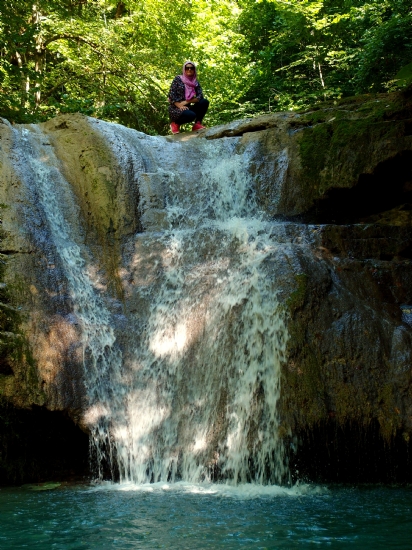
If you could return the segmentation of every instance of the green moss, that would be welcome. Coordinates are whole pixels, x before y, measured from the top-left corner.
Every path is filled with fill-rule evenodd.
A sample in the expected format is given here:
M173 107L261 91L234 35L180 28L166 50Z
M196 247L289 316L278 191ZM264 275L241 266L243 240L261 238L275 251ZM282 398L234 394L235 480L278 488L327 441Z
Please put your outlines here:
M5 370L9 369L9 364L19 339L17 335L19 326L21 321L19 310L13 307L9 289L4 283L4 279L6 267L7 256L0 254L0 373L4 373ZM0 229L0 245L4 237L4 232Z
M296 290L292 292L286 301L286 304L289 310L293 313L297 309L303 306L305 298L307 288L307 284L308 276L302 273L303 274L298 274L294 276L297 286Z
M308 284L308 276L304 273L294 275L296 283L295 289L286 300L286 305L291 317L288 326L289 337L286 354L289 359L284 371L282 386L282 392L284 396L281 407L283 417L293 424L311 426L319 422L325 415L324 384L322 370L322 362L315 348L309 343L306 329L308 325L301 310L305 303Z
M360 411L354 411L354 403L359 401L357 394L357 391L353 384L346 383L341 380L336 380L334 386L334 412L337 423L344 427L346 422L353 420L354 413L360 418L364 420L367 415L367 406L361 414L356 414Z
M375 143L399 139L405 135L405 117L397 121L396 113L405 108L397 101L386 99L381 101L376 100L362 104L351 110L331 109L308 113L302 116L300 122L303 126L299 140L299 144L304 183L308 193L313 197L313 189L317 189L320 196L337 181L340 187L346 183L351 186L368 164L370 155L364 152Z
M381 436L389 444L402 428L402 415L397 406L392 384L388 383L381 387L377 379L372 382L368 393L352 379L346 380L342 377L342 371L337 364L326 365L319 349L313 339L309 337L306 330L307 324L301 312L298 319L290 322L287 356L290 358L283 372L281 415L290 426L303 426L309 430L332 417L337 426L343 427L351 423L366 427L376 418L379 423Z
M386 384L379 393L378 400L379 406L378 415L378 419L383 437L389 442L394 437L401 426L401 419L400 412L397 408L395 399L393 393L393 388L391 384Z
M303 135L300 141L300 155L305 175L305 179L310 181L317 180L320 172L324 169L331 140L331 128L323 123L312 128L308 128L303 131Z
M15 275L12 281L4 282L7 266L7 256L0 254L0 393L3 397L23 403L28 401L42 405L45 401L45 395L39 388L39 381L36 362L32 354L30 345L23 333L21 327L24 322L24 314L18 305L27 301L27 285L21 276ZM0 229L0 246L5 234Z
M309 427L314 425L324 418L326 412L324 398L324 385L321 372L321 364L316 354L306 343L306 335L299 329L297 324L293 323L290 329L290 346L304 346L299 356L298 364L291 358L285 371L285 379L282 385L285 397L284 408L284 412L289 419L294 418L297 425L305 425Z

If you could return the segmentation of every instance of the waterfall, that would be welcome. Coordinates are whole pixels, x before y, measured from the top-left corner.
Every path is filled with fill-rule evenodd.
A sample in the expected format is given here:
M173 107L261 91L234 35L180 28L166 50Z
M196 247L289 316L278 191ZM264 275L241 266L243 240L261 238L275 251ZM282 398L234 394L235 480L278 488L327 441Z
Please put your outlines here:
M278 404L281 373L288 338L284 308L280 302L272 267L285 228L264 218L256 204L253 181L249 168L251 150L238 151L239 138L227 138L216 141L197 139L182 143L159 137L149 137L116 125L99 122L98 130L118 158L119 166L132 167L132 177L139 187L140 199L139 209L145 232L131 236L124 244L121 272L125 292L126 316L124 334L116 334L109 302L100 288L93 269L93 255L86 247L73 191L62 174L60 163L46 137L39 129L31 126L15 131L23 155L16 167L45 219L54 252L66 280L75 313L81 326L86 388L88 404L85 415L99 465L106 461L119 472L120 480L138 483L183 480L198 482L220 479L232 484L251 482L263 484L283 482L287 476L283 444L279 434Z
M38 127L21 128L21 135L16 137L20 144L20 156L17 169L31 192L31 202L34 208L36 204L44 220L49 234L48 238L54 246L54 257L52 263L60 262L69 287L70 297L74 305L74 310L82 326L83 360L85 371L85 381L88 394L89 406L86 421L91 431L91 438L95 445L99 470L106 453L112 454L109 430L111 425L116 422L114 416L119 412L118 408L113 408L109 396L121 371L122 355L116 343L116 338L110 323L110 314L103 302L96 288L97 282L93 281L82 243L82 236L74 222L79 213L70 185L60 172L60 165L47 138Z

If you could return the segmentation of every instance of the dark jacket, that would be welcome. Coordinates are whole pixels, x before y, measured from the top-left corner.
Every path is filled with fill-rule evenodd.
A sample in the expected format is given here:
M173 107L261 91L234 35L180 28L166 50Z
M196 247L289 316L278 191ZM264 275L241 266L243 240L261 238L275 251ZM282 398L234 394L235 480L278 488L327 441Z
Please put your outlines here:
M168 97L169 101L169 115L171 121L176 121L182 113L183 111L174 105L175 102L185 101L185 86L179 75L174 78L174 79L171 85ZM195 97L199 99L203 99L203 93L200 84L195 88Z

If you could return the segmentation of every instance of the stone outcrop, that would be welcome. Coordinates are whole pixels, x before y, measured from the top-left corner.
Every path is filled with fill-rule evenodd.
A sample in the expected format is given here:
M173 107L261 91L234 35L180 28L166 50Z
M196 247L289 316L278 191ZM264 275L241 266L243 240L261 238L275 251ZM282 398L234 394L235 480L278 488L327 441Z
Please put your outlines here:
M412 101L408 96L383 94L368 98L364 96L321 107L317 110L302 114L290 113L277 113L240 121L202 131L199 135L207 139L217 139L222 137L243 135L246 142L250 140L256 143L256 158L252 166L261 205L271 215L299 216L306 221L341 223L346 220L352 222L363 221L370 215L384 212L411 202L411 176L410 172L412 140ZM388 195L388 181L392 192Z
M119 340L126 349L128 318L150 306L133 291L136 280L152 280L164 251L134 243L134 235L165 228L164 199L170 177L180 178L183 189L190 193L190 183L196 176L197 142L236 138L234 154L248 154L258 204L271 217L284 222L287 245L268 265L286 312L290 337L282 377L280 434L297 452L296 466L309 475L318 475L304 461L302 448L316 448L314 437L339 458L336 442L357 438L380 443L370 453L392 448L406 455L412 430L412 215L412 98L400 95L384 95L328 105L307 113L279 113L231 123L192 134L153 139L138 133L143 146L138 159L127 152L127 131L119 129L115 144L112 135L98 129L101 122L78 115L64 115L39 126L47 140L43 145L52 148L76 196L78 207L68 214L75 220L76 231L93 268L92 278L114 316ZM0 394L3 407L34 408L67 414L84 428L85 393L81 333L61 265L47 238L47 223L36 208L36 195L27 189L18 155L14 130L5 120L0 126L1 213L2 217L0 285ZM170 145L184 152L190 171L171 155ZM311 457L321 463L326 457L312 452ZM404 480L406 467L394 477Z

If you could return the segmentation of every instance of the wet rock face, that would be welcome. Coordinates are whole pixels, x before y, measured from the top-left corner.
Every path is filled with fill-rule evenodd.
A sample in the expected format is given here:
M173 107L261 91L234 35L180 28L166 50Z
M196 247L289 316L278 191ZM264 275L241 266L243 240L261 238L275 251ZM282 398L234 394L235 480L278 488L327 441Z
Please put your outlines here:
M46 223L37 208L38 198L22 185L21 177L16 169L19 165L21 152L17 150L12 130L6 123L0 123L2 180L1 190L2 216L2 232L0 238L0 250L2 257L1 283L3 296L2 313L2 363L7 366L0 377L1 395L19 407L25 407L33 405L46 406L52 410L69 410L75 418L81 408L83 390L80 333L76 320L72 313L72 301L68 295L63 273L57 260L53 245L48 240Z
M242 136L245 144L252 142L256 145L256 156L251 168L255 177L260 204L271 215L292 216L309 223L354 223L366 221L369 216L400 207L402 212L410 210L412 173L411 169L412 147L412 99L399 95L381 95L368 99L360 99L350 102L327 106L304 114L278 113L240 121L203 131L200 135L208 139L216 139L226 136Z
M390 252L394 259L382 259L378 244L382 236L379 227L375 234L368 228L367 244L359 244L359 233L351 226L340 226L337 233L332 225L317 228L320 244L317 253L322 269L322 276L316 274L311 257L303 266L298 284L291 322L290 359L285 375L284 395L289 418L294 415L296 425L315 425L322 419L329 418L342 425L349 421L359 422L366 427L373 420L378 419L382 434L389 440L400 428L410 432L411 390L411 334L409 325L405 323L401 305L411 302L411 278L410 261L396 255L396 240L400 248L405 243L401 232L394 236ZM345 246L352 245L349 258L343 246L339 249L339 241L331 239L331 233L346 234ZM335 249L332 255L328 247L333 243Z
M399 96L378 96L362 102L344 103L301 115L275 114L206 130L203 135L208 139L240 135L244 146L254 143L255 158L251 166L260 205L271 215L307 223L311 242L311 253L304 249L294 252L294 271L288 275L293 289L287 299L291 314L290 323L289 360L284 372L282 404L286 431L292 426L292 433L327 425L346 426L352 422L366 432L375 421L383 439L387 441L399 434L408 443L411 429L411 337L409 319L404 313L412 301L411 282L412 139L411 135L412 103L410 98Z
M69 183L75 199L65 205L65 215L71 220L73 241L87 264L87 276L112 320L115 335L126 364L133 364L131 341L145 338L145 316L151 307L150 294L145 295L141 288L159 289L159 274L173 267L174 260L160 236L164 230L195 219L201 211L193 182L202 176L198 165L206 146L246 157L254 186L249 190L260 208L276 221L276 250L265 259L264 269L283 308L289 335L282 370L279 406L279 436L299 450L304 443L317 460L312 433L327 447L338 431L343 439L350 437L351 429L383 442L381 447L394 442L406 453L412 428L412 283L412 196L411 101L400 96L382 96L359 103L337 105L306 114L276 114L217 127L194 134L155 138L77 115L65 115L41 125L40 162L53 167L49 173L59 191L59 201L66 204L66 191L59 186L58 171ZM36 190L36 178L24 164L31 154L24 139L24 127L16 129L4 122L0 126L1 212L2 216L0 310L0 393L5 401L21 409L39 405L54 411L65 411L87 431L85 416L89 398L84 368L91 369L93 362L84 353L84 337L72 285L77 273L67 274L64 260L50 241L50 229ZM228 245L225 263L218 259L206 233L196 249L206 262L193 270L190 293L203 293L206 301L215 299L215 281L237 265L238 245ZM198 361L201 336L207 313L199 310L189 336L194 342L187 360L187 370ZM219 390L215 432L208 434L213 445L218 446L220 425L225 429L220 410L226 407L230 375ZM172 217L166 215L165 208L171 204L171 189L179 199ZM191 399L190 376L181 381L182 393ZM293 459L302 470L302 454ZM263 390L257 393L257 403L262 399ZM192 413L185 412L188 426ZM196 269L203 269L200 279Z

